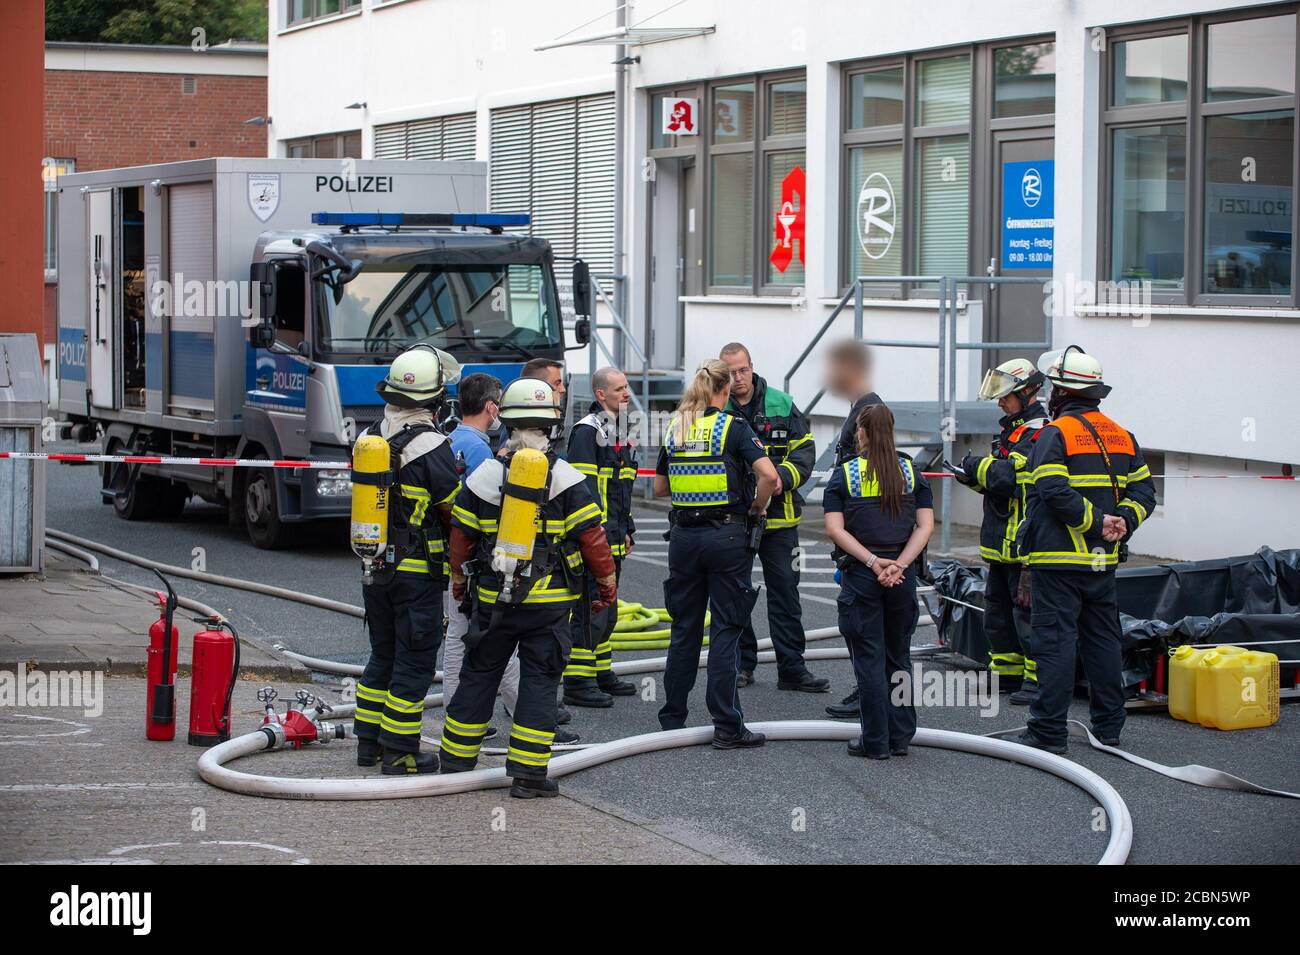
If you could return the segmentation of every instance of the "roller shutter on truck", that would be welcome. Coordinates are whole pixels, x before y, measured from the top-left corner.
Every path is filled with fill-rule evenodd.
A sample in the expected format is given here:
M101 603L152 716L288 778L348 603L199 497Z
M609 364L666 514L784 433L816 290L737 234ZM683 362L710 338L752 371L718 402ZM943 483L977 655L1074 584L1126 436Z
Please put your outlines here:
M174 301L167 306L170 327L168 369L170 411L182 414L200 412L202 417L211 417L214 410L214 391L216 375L214 364L214 321L239 321L238 316L215 318L207 312L206 302L201 314L192 314L196 309L184 306L178 313ZM167 271L174 288L183 289L198 280L208 290L215 277L213 188L210 182L171 185L167 192Z

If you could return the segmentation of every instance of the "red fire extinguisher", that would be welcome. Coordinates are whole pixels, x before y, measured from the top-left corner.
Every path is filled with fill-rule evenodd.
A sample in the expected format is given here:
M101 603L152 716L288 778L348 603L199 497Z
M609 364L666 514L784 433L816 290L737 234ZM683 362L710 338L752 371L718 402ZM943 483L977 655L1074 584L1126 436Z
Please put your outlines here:
M178 599L168 580L155 570L166 587L166 594L158 592L160 616L150 627L147 660L146 738L155 741L169 741L175 738L175 681L178 651L178 630L173 621Z
M229 740L231 736L231 701L239 670L240 649L238 635L230 621L213 617L205 620L206 628L195 634L193 646L189 733L188 741L191 745L210 746Z

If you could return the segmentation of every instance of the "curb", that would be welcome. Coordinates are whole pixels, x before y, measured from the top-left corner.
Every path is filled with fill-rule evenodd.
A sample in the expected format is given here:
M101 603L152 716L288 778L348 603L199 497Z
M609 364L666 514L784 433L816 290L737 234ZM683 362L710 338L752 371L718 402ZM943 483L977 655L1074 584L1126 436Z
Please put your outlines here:
M102 672L109 676L135 677L144 678L147 674L147 662L107 658L102 659L45 657L37 653L30 653L0 660L0 668L26 664L27 670L58 671L83 671ZM239 678L242 682L263 682L276 681L306 683L313 682L311 670L293 661L241 664ZM190 678L192 669L188 663L177 667L177 680Z

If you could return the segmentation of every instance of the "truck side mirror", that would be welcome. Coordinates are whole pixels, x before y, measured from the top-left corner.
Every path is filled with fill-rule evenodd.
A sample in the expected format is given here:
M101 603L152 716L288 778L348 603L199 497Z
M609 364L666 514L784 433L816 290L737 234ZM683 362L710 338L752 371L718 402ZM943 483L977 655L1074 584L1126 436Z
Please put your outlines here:
M268 349L274 344L276 324L276 279L277 271L273 262L258 262L250 265L250 287L255 298L255 314L260 315L260 322L250 329L250 340L254 348Z
M575 314L581 317L590 318L593 314L592 290L590 269L584 261L579 259L575 263L573 270L572 291Z
M591 339L591 323L590 319L584 317L576 320L574 326L574 333L575 341L580 345L585 345L589 343Z

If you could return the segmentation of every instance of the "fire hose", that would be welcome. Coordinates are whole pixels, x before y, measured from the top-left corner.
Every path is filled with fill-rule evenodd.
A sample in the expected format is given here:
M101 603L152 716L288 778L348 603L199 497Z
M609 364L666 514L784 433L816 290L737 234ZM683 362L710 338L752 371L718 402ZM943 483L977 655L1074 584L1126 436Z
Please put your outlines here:
M323 708L332 720L311 720L299 710L293 720L268 725L207 750L199 760L199 776L210 784L234 792L265 797L340 800L407 798L500 788L510 784L503 768L483 769L461 774L400 779L291 779L244 773L229 768L224 764L255 752L350 736L351 725L332 721L355 713L355 703ZM1111 837L1099 864L1124 864L1132 843L1132 819L1122 798L1104 779L1077 763L1046 752L996 738L1011 731L985 736L919 727L914 743L999 758L1041 769L1078 786L1098 801L1108 815ZM267 585L170 566L62 532L49 530L52 546L97 565L91 550L144 567L180 571L181 576L296 601L356 616L362 608ZM598 744L558 756L550 763L550 775L556 778L628 756L707 743L713 738L711 726L647 734ZM1074 729L1082 729L1092 746L1170 777L1199 785L1299 798L1298 794L1263 787L1221 771L1199 766L1167 767L1102 744L1077 723ZM813 720L761 722L749 726L775 740L852 740L860 733L855 724ZM612 668L620 675L663 671L665 658L618 661ZM651 613L661 623L660 611L629 604L620 606L620 615L627 623L648 626ZM278 650L324 672L351 672L362 668ZM807 650L806 659L844 659L849 655L845 648ZM774 661L770 640L760 641L759 663ZM808 633L806 639L825 639L838 635L836 627ZM441 693L425 697L426 709L442 705ZM700 666L706 666L707 652L701 654ZM195 601L195 609L211 610Z

